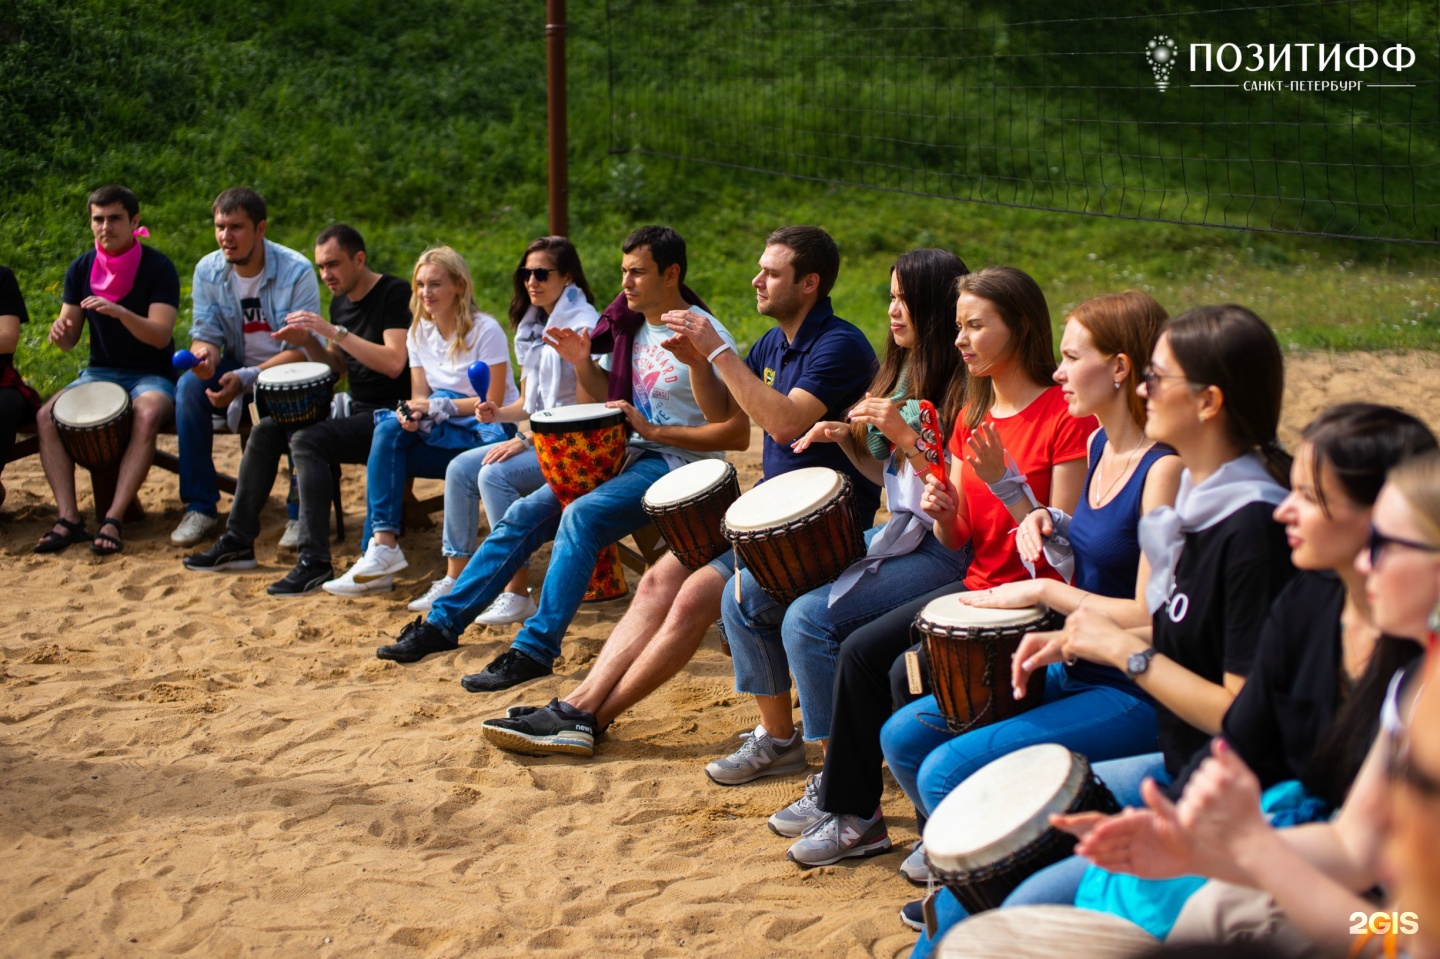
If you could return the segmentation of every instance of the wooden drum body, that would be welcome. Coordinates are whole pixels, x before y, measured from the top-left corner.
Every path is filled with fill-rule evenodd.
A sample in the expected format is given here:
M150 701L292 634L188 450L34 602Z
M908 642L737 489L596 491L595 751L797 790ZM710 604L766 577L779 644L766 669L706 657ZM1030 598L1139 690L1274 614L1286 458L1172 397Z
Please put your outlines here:
M661 533L675 556L692 573L731 548L722 531L722 523L726 510L741 496L735 467L721 459L703 459L680 467L655 482L645 494L641 506Z
M1015 700L1011 688L1011 660L1026 632L1047 629L1053 618L1043 605L1016 609L987 609L963 605L956 594L931 600L916 617L913 626L925 636L927 669L931 688L950 731L956 734L1019 714L1043 703L1045 670L1032 672L1024 699Z
M296 430L319 423L329 417L337 378L334 372L327 364L314 362L296 362L261 370L255 384L255 402L262 416L267 416L291 430Z
M627 431L625 413L598 403L567 406L538 412L531 417L530 423L540 466L551 489L565 506L619 474L625 462ZM628 588L621 566L618 548L613 543L601 551L584 597L587 602L604 601L626 595Z
M1086 758L1057 744L1043 744L1020 749L986 765L955 788L936 809L924 829L924 850L931 869L971 914L995 908L1028 876L1071 855L1077 839L1049 825L1049 815L1084 811L1119 812L1119 807L1110 791L1093 773Z
M63 446L75 464L94 471L108 470L118 465L128 445L133 423L133 412L128 391L118 384L97 380L84 383L67 390L57 398L51 408L51 417Z
M738 498L726 511L721 528L737 553L737 566L747 566L761 588L778 602L788 604L804 594L837 578L842 571L865 553L863 534L855 514L851 482L845 475L823 466L789 471L760 484Z

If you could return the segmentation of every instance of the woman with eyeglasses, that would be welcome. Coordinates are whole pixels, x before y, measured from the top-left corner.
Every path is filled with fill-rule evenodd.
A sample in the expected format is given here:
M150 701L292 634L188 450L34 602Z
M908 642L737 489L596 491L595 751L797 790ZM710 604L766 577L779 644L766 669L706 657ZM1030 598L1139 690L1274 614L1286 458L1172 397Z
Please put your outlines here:
M1116 817L1073 817L1065 826L1083 837L1076 851L1106 868L1152 878L1199 875L1264 892L1299 934L1325 951L1356 953L1368 944L1356 940L1354 915L1414 908L1426 880L1436 878L1437 847L1434 823L1440 813L1440 744L1432 735L1435 725L1420 726L1415 701L1422 670L1412 665L1393 677L1379 712L1379 731L1339 812L1332 820L1276 831L1261 813L1261 782L1236 751L1219 738L1175 805L1152 783L1145 788L1146 808L1128 810ZM1395 466L1375 501L1366 543L1355 560L1375 629L1389 636L1407 638L1434 651L1440 624L1440 452L1431 450ZM1394 880L1392 906L1379 905L1361 895L1385 881L1382 852ZM1425 668L1427 693L1435 678L1433 662ZM1436 955L1433 938L1414 953ZM1364 954L1380 953L1383 932ZM1430 889L1431 901L1440 900L1440 890ZM1418 915L1422 934L1426 926L1424 913ZM1188 908L1180 925L1193 919ZM1406 739L1425 744L1417 750ZM1370 936L1368 921L1360 933Z
M1127 629L1104 611L1079 606L1068 616L1063 630L1035 650L1033 641L1013 663L1013 685L1024 687L1030 671L1058 662L1081 660L1119 670L1155 702L1159 751L1094 764L1094 770L1122 805L1138 804L1141 781L1151 777L1166 785L1220 728L1224 714L1250 671L1268 608L1293 574L1283 528L1270 515L1287 493L1290 459L1276 439L1283 393L1283 355L1271 329L1249 309L1230 305L1194 309L1168 321L1157 341L1141 389L1146 402L1146 436L1175 450L1184 468L1175 506L1153 509L1139 521L1139 538L1150 572L1143 594L1151 626ZM1005 904L1071 904L1086 864L1073 858L1029 877ZM965 914L948 891L939 898L941 921L955 922ZM923 935L912 956L928 956L934 941Z
M506 405L483 403L477 412L483 420L510 424L522 422L537 411L593 400L578 383L575 370L547 341L548 332L561 328L589 332L600 319L577 250L567 237L547 236L534 239L526 248L514 275L509 315L521 377L518 399ZM462 453L447 466L442 551L446 561L446 574L407 607L422 614L450 591L477 545L480 505L492 530L512 503L546 484L531 438L518 430L512 437ZM528 591L528 564L522 565L500 595L475 621L488 626L523 622L537 608Z

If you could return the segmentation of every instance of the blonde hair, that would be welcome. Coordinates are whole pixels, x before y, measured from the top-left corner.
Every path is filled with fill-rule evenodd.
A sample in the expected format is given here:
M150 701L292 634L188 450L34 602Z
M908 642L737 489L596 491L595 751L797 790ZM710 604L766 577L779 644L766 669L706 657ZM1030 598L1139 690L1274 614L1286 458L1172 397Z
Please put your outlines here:
M448 348L450 359L459 359L475 325L474 316L479 312L474 297L474 286L467 263L457 251L447 246L429 247L420 255L412 272L412 297L410 303L412 317L411 332L415 331L422 320L436 321L425 308L418 292L418 270L424 266L432 265L443 269L458 289L453 307L455 332Z
M1440 545L1440 451L1432 451L1406 459L1392 469L1388 475L1387 482L1400 492L1412 510L1413 518L1428 540Z

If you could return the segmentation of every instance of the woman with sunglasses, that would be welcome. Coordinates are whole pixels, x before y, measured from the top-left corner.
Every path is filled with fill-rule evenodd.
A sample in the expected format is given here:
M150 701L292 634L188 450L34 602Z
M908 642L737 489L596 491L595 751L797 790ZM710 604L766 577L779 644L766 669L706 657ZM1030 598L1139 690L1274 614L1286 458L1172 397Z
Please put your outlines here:
M1215 732L1250 669L1268 608L1293 574L1283 530L1270 515L1286 494L1290 461L1276 437L1283 393L1283 356L1271 329L1250 310L1229 305L1194 309L1169 321L1156 343L1141 389L1146 401L1146 436L1174 448L1184 467L1175 506L1154 509L1139 521L1140 543L1151 572L1143 593L1152 626L1128 630L1107 613L1080 605L1068 616L1063 630L1036 649L1034 640L1014 661L1013 685L1023 689L1030 671L1058 662L1080 660L1117 669L1155 701L1159 751L1096 763L1094 769L1122 805L1138 804L1140 783L1149 776L1167 785ZM1029 877L1007 900L1007 904L1072 903L1086 864L1072 858ZM938 899L944 926L965 917L957 901L947 892ZM912 956L928 956L934 940L923 935Z
M1143 598L1149 570L1140 553L1136 530L1141 517L1155 508L1173 504L1182 466L1172 450L1146 435L1145 401L1140 395L1141 374L1168 317L1163 307L1148 295L1134 290L1092 298L1076 307L1067 318L1061 342L1062 363L1053 375L1073 417L1096 416L1101 426L1090 438L1090 454L1084 489L1072 517L1057 508L1032 511L1020 525L1015 542L1022 560L1036 564L1057 528L1070 545L1073 568L1071 582L1047 578L1023 579L959 595L962 603L985 608L1019 608L1042 604L1066 616L1082 605L1106 612L1126 628L1149 622ZM1118 670L1080 661L1048 666L1043 705L1014 718L984 726L957 738L936 719L940 712L933 695L912 702L886 721L879 739L887 767L924 816L962 780L997 756L1040 742L1058 742L1097 761L1155 750L1156 720L1152 701ZM929 879L922 846L917 847L900 871L920 884ZM918 929L917 902L902 912L907 923ZM1034 652L1044 645L1039 634L1024 649ZM878 760L873 766L874 790L880 789Z
M1394 675L1380 710L1379 731L1339 812L1331 821L1276 831L1261 813L1261 782L1236 751L1219 738L1175 805L1152 782L1144 788L1145 809L1131 809L1113 817L1068 817L1063 826L1082 837L1076 851L1106 868L1154 879L1196 874L1263 891L1303 937L1336 954L1357 948L1353 916L1384 909L1360 894L1380 884L1382 849L1402 881L1433 873L1436 849L1413 840L1432 835L1436 801L1440 798L1440 777L1421 766L1405 738L1423 734L1412 718L1419 669L1413 665ZM1392 470L1374 505L1367 544L1356 559L1374 627L1385 635L1407 638L1434 650L1440 623L1440 452L1432 451L1406 460ZM1429 741L1424 758L1433 763L1439 742ZM1181 923L1193 919L1188 908ZM1407 819L1413 812L1425 821Z
M899 605L886 604L887 613L859 628L850 627L831 666L834 686L826 705L833 736L823 773L811 779L802 798L770 819L773 831L800 839L790 848L789 858L804 866L825 865L846 857L870 855L890 847L879 805L881 793L879 731L892 707L890 668L912 642L910 625L916 612L932 598L1030 577L1013 548L1010 533L1031 507L1028 496L1073 512L1083 482L1086 437L1095 429L1094 417L1071 417L1060 388L1049 381L1055 368L1048 306L1038 284L1024 272L1010 267L990 267L959 278L951 316L958 330L953 343L966 370L962 406L949 433L949 522L937 522L935 506L926 504L936 481L930 469L924 469L926 489L915 509L939 547L975 557L964 574L922 591L907 591ZM1028 478L1029 494L1005 490L1005 501L995 492L1006 471L1006 454ZM1041 560L1038 575L1058 576ZM942 427L935 437L938 446L947 434ZM838 766L828 759L835 748Z
M482 404L478 412L483 420L518 424L540 410L592 401L577 381L575 370L547 341L549 332L560 328L589 332L599 319L577 250L567 237L547 236L535 239L526 247L513 278L513 293L509 314L521 376L519 397L508 405ZM477 544L480 505L492 530L512 503L546 484L531 439L519 431L512 437L462 453L447 466L442 553L446 561L446 576L434 581L424 595L408 604L410 611L426 613L438 599L449 594ZM475 621L488 626L522 622L537 609L528 592L528 563L522 566L493 603Z
M797 453L816 443L837 443L860 472L885 487L892 519L866 532L867 555L835 580L800 597L786 607L764 593L748 570L741 570L740 600L728 589L722 602L724 630L734 658L737 689L756 695L761 715L761 731L736 754L708 764L706 774L720 784L735 785L764 775L804 769L805 757L792 716L790 674L794 675L801 702L805 740L825 743L832 717L831 698L837 649L847 633L913 597L965 576L969 550L951 550L937 542L918 506L924 487L919 474L928 469L921 432L946 429L960 413L966 379L950 340L958 283L969 271L959 257L946 250L922 249L902 254L891 269L889 321L886 354L865 398L848 411L848 422L819 421L792 445ZM781 835L796 836L810 823L804 817L815 808L803 799L770 818L771 827ZM874 853L890 847L882 819L869 821L861 844ZM785 759L758 773L752 758L766 742L774 740ZM939 422L921 423L920 400L933 399ZM813 796L814 776L805 795Z

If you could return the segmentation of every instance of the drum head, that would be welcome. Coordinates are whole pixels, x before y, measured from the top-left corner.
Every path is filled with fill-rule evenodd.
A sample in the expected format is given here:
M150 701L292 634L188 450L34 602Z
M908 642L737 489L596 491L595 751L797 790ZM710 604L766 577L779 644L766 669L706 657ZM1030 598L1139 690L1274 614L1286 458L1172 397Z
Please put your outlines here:
M1013 609L999 609L974 607L961 603L958 593L937 598L927 603L918 616L919 620L949 629L1018 627L1042 622L1049 613L1046 606L1030 606Z
M62 393L52 406L53 419L67 426L78 428L87 428L108 422L123 412L129 403L129 394L121 385L104 381L91 381L72 388Z
M740 532L762 530L784 525L812 513L837 498L843 487L843 476L835 470L824 467L811 467L787 472L761 483L739 497L726 512L724 522L730 530Z
M539 411L531 416L530 424L533 431L542 433L570 432L589 429L604 425L609 421L624 422L624 415L622 411L610 408L602 403L587 403L561 407Z
M685 465L668 473L650 486L644 496L644 504L654 508L663 508L698 496L725 482L734 472L734 467L722 459L703 459Z
M256 383L266 387L299 386L322 381L330 376L333 371L327 364L307 361L285 364L260 371Z
M1027 846L1050 829L1049 815L1064 812L1078 797L1088 774L1088 764L1083 764L1065 747L1052 743L1026 747L987 764L958 785L935 810L924 830L925 855L936 869L946 872L964 872L1000 861Z
M939 959L1050 959L1055 956L1083 955L1089 959L1127 959L1147 953L1159 946L1160 942L1137 925L1113 915L1066 906L1047 905L1043 906L1023 906L990 910L965 920L951 929L940 941L934 954Z

